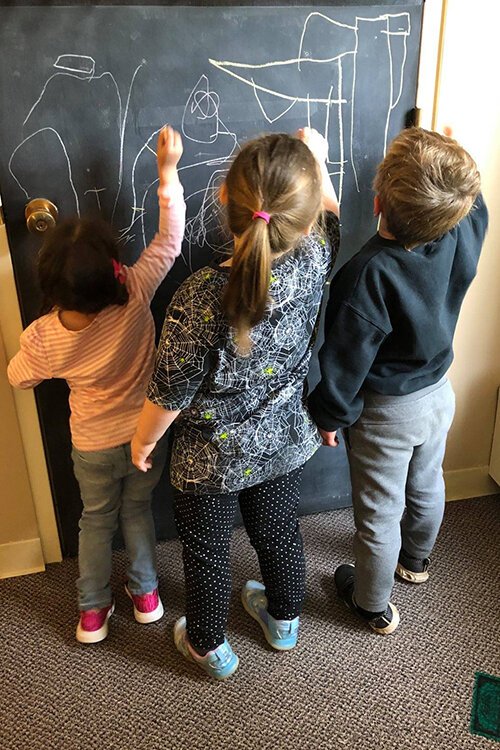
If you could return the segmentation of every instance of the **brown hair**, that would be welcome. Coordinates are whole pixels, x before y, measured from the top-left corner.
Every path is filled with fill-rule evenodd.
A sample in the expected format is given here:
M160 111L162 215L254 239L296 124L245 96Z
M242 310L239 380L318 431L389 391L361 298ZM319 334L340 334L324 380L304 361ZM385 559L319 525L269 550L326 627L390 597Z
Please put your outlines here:
M473 158L452 138L421 128L414 127L403 131L391 143L384 159L378 167L373 186L379 197L382 211L389 231L408 249L437 238L451 229L469 212L480 190L480 176Z
M74 218L57 225L48 235L40 251L38 263L38 277L43 297L42 314L50 311L53 307L90 314L99 312L109 305L125 305L128 300L127 287L116 278L113 265L113 259L118 262L119 258L118 246L111 228L103 221L83 220Z
M256 139L246 144L233 162L226 179L227 197L227 211L229 228L234 237L234 249L230 274L223 298L223 308L230 325L236 329L238 348L241 353L247 353L250 348L249 330L263 319L268 300L272 257L294 248L302 235L317 218L321 207L320 173L316 159L304 143L286 134L269 134ZM252 219L255 211L266 211L271 217L268 225L263 219Z

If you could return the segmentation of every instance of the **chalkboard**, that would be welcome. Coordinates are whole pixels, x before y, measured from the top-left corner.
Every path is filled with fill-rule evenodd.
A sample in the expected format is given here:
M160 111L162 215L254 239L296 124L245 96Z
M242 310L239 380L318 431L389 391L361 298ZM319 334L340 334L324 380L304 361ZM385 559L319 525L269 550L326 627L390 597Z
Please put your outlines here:
M157 132L166 121L182 131L185 151L179 168L188 203L188 219L182 255L154 298L153 312L159 329L169 298L187 275L207 262L214 248L224 243L217 194L232 158L245 140L267 130L292 132L306 123L328 136L330 169L342 205L342 244L340 264L353 254L375 230L371 185L375 168L391 138L404 126L406 115L415 105L422 2L388 2L382 5L331 4L323 6L263 4L259 5L221 3L120 6L73 4L69 7L36 7L39 3L8 3L1 11L0 41L3 63L0 73L0 186L23 317L26 324L38 315L40 301L36 283L35 262L39 239L28 235L24 225L24 206L31 197L47 197L58 206L61 215L103 216L118 230L125 262L132 262L151 238L157 225L155 146ZM66 394L62 384L48 383L38 389L37 398L64 548L68 554L76 551L76 521L81 510L69 460ZM349 495L348 465L342 450L321 449L307 466L303 488L303 512L347 503ZM155 498L159 537L171 535L173 528L165 497L171 492L164 478ZM318 376L316 360L309 376L313 385Z

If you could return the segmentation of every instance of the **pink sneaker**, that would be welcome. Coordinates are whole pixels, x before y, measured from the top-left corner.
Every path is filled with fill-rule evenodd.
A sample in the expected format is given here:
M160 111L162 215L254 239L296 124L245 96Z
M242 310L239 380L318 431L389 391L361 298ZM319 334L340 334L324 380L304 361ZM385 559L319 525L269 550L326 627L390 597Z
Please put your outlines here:
M152 592L140 595L133 594L129 589L127 584L125 584L125 591L133 603L135 620L140 623L145 624L158 621L164 615L164 609L157 588Z
M105 639L108 634L108 621L114 611L114 602L111 605L97 610L96 609L80 611L80 619L76 631L76 640L82 643L96 643Z

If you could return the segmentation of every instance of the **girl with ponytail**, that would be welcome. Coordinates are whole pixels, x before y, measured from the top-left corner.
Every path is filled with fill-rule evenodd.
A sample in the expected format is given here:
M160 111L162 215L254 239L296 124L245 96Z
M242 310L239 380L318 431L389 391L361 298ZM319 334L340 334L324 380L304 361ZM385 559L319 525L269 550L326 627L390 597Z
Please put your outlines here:
M243 606L262 628L268 643L279 651L295 647L305 590L305 563L297 516L302 467L322 442L304 403L304 389L324 287L338 247L338 202L326 168L327 143L317 132L305 127L294 137L283 134L265 135L246 144L234 160L220 193L221 202L226 206L228 227L234 239L232 256L195 272L178 290L167 311L154 372L132 447L133 464L144 472L151 468L150 453L171 423L175 421L171 468L176 522L183 548L188 613L175 624L174 640L182 654L216 679L226 679L237 669L238 660L225 637L231 583L229 553L232 528L238 502L250 540L258 555L263 582L249 581L242 591ZM317 229L321 213L323 230Z

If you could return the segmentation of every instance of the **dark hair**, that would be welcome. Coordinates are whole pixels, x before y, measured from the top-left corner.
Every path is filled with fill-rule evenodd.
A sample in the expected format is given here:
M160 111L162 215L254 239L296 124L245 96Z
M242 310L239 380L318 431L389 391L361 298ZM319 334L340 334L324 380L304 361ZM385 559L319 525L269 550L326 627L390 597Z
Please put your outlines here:
M38 277L43 297L42 312L48 312L54 307L91 314L99 312L109 305L125 305L128 300L128 289L115 276L113 260L119 261L118 247L111 228L104 221L86 220L75 218L63 222L55 227L47 237L40 251L38 265Z
M269 134L247 143L235 159L226 178L228 224L234 238L234 249L229 279L223 296L223 309L230 324L236 329L238 348L243 353L250 350L249 330L263 319L269 295L272 256L294 248L303 234L317 218L321 207L321 181L318 163L310 150L300 139L284 134ZM255 211L263 211L271 214L268 225L263 219L252 219Z
M480 190L480 177L476 164L467 151L451 138L422 128L413 127L403 131L390 144L384 159L378 167L373 187L379 196L382 210L389 231L408 249L436 239L451 229L469 212Z

